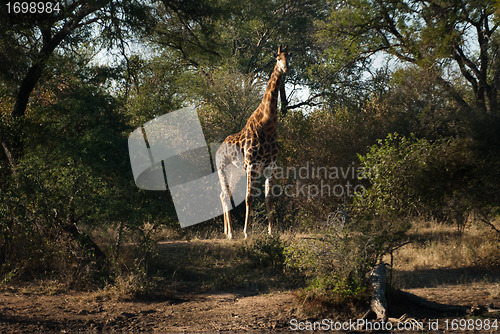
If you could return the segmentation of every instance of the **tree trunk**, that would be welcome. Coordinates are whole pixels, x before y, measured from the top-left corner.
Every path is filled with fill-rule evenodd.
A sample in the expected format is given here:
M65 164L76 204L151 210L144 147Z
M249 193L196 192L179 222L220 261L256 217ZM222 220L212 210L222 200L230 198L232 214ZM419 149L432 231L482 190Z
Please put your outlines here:
M81 21L88 15L96 11L99 7L87 4L85 4L70 18L69 18L60 30L52 36L51 35L50 29L39 27L42 33L43 45L38 54L33 59L33 64L28 71L21 84L18 92L12 114L13 117L20 117L24 115L31 94L37 83L41 77L44 68L52 53L69 34L79 27ZM105 5L104 3L100 5Z
M36 84L39 80L42 74L45 63L39 62L33 65L29 70L22 82L19 89L18 93L16 97L15 104L12 113L12 117L19 117L23 116L26 110L29 98Z
M286 115L288 108L288 103L286 93L284 79L283 81L280 88L281 109L282 115Z
M377 316L378 320L387 320L387 305L385 293L386 273L386 267L384 262L380 262L372 271L370 276L370 280L371 286L373 290L371 303L371 307L373 311Z
M105 259L106 259L106 255L104 253L94 241L86 234L79 231L76 224L68 222L62 222L61 225L62 229L71 236L73 240L77 241L83 248L90 251L95 258L99 265L101 268ZM100 268L98 269L104 269Z
M67 219L61 221L59 225L61 226L62 230L69 234L71 238L77 242L82 248L85 252L89 251L91 255L95 260L99 271L103 271L104 267L104 263L106 259L106 255L99 247L90 237L88 234L80 232L77 227L75 218L74 207L73 201L74 197L70 197L68 205L68 214Z

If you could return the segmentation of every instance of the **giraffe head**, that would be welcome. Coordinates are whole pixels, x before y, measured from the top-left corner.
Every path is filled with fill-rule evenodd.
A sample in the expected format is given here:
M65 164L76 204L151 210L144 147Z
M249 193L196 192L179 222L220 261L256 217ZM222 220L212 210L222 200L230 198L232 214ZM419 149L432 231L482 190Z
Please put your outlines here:
M288 60L289 56L288 51L288 46L286 46L283 48L280 46L279 45L277 57L276 55L277 64L281 73L286 73L288 68Z

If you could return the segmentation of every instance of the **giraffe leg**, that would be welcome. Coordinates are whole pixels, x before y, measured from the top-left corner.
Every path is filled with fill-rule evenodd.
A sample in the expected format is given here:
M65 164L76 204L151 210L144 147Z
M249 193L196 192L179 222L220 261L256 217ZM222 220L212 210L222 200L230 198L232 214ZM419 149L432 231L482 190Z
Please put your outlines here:
M268 224L269 222L268 229L268 234L271 235L272 233L273 211L272 199L273 201L272 193L271 188L272 190L272 183L273 179L271 175L270 177L266 178L265 183L265 197L266 207L268 215Z
M224 213L223 217L224 219L224 233L227 237L228 239L232 239L231 221L228 202L229 202L228 198L222 192L221 194L221 200Z
M253 200L253 189L255 180L255 177L251 167L248 167L247 174L247 181L246 202L246 212L244 230L244 238L247 239L248 235L247 233L248 227L250 223L251 217L251 212Z
M219 179L221 184L221 192L220 197L222 205L224 216L223 215L224 221L224 233L228 239L232 239L231 221L230 214L230 194L228 186L227 179L225 173L222 168L218 170L219 175Z

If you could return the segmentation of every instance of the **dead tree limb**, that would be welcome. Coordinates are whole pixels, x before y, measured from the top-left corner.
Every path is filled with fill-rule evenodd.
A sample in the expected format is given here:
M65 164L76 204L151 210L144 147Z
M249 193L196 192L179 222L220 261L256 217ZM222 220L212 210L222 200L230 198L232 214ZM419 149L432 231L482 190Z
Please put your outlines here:
M12 174L16 184L16 187L19 188L19 179L17 171L17 167L15 161L11 152L6 142L2 141L1 144L3 148L8 161L12 171Z
M500 308L496 308L492 305L494 304L491 304L486 307L486 311L489 313L495 313L500 312Z
M384 262L380 262L372 271L370 277L370 283L373 290L371 304L371 308L376 315L378 320L386 320L387 316L387 303L385 294L386 274L386 267Z
M488 219L487 219L486 215L482 214L481 213L482 218L481 216L480 220L494 230L495 232L500 233L500 230Z

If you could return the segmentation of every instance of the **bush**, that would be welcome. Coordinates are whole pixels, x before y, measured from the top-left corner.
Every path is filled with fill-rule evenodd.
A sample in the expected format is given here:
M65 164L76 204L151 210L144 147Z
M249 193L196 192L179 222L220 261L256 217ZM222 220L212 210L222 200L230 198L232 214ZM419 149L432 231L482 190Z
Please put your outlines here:
M441 220L455 222L459 228L463 228L466 216L472 207L473 182L476 172L476 164L473 158L469 145L465 140L455 139L443 139L432 142L426 139L418 139L413 136L408 137L391 134L384 140L379 140L378 144L371 147L367 154L359 157L366 173L365 177L369 180L370 186L364 195L356 198L355 206L359 214L363 214L367 220L379 217L392 217L396 219L403 219L418 216L425 218L437 218Z
M270 267L280 269L284 268L285 260L285 251L286 245L279 235L271 235L265 234L256 238L247 246L243 250L247 255L253 265L261 267Z
M286 248L286 263L289 268L295 268L309 276L309 286L301 292L300 297L306 305L306 311L317 315L324 314L332 309L339 311L345 311L346 302L354 307L353 312L360 305L366 305L368 298L368 273L381 255L381 239L372 234L363 234L353 228L355 224L348 223L347 225L332 227L318 234L305 238Z
M49 103L31 106L30 112L18 124L0 118L0 130L15 154L15 169L4 159L0 161L0 238L0 278L5 274L9 279L22 278L59 278L74 287L96 283L101 284L109 276L111 267L106 249L94 241L91 234L123 221L130 229L139 229L144 220L168 222L174 216L165 210L165 202L155 194L141 194L133 184L130 166L127 160L127 137L129 129L119 101L103 91L86 85L73 85L56 94L57 99ZM18 137L11 134L7 137L10 132L19 132ZM17 131L1 131L15 127Z

